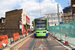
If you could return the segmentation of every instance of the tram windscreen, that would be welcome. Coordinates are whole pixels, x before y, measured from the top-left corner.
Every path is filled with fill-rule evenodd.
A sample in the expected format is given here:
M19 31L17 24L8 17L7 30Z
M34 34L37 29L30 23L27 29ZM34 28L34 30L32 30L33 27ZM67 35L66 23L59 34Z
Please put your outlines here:
M36 30L46 30L46 20L35 20L35 22Z

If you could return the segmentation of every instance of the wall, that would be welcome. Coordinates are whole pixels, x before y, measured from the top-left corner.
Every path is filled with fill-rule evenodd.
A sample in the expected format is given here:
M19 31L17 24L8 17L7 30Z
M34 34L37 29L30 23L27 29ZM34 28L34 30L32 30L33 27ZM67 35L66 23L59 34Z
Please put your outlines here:
M21 16L22 18L21 13L22 15L22 9L18 10L14 10L6 12L6 20L5 25L5 29L19 29L19 21L21 21Z

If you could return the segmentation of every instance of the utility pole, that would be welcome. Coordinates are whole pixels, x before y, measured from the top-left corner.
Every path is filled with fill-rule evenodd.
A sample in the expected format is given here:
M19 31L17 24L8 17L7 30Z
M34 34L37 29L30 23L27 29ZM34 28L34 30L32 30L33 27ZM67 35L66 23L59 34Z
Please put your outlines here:
M39 0L39 4L40 10L40 17L41 15L41 5L40 0Z
M57 4L57 5L58 17L59 26L60 32L60 42L61 40L61 29L60 22L59 11L59 4Z

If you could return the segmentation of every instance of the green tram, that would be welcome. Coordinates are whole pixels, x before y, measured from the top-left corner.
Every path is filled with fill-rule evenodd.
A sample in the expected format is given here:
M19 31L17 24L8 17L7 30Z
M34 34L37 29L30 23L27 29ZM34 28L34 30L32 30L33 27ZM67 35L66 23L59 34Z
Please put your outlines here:
M34 37L48 37L49 33L48 35L48 19L42 18L37 18L38 19L34 19L33 23L34 25L34 29L35 33L34 31Z

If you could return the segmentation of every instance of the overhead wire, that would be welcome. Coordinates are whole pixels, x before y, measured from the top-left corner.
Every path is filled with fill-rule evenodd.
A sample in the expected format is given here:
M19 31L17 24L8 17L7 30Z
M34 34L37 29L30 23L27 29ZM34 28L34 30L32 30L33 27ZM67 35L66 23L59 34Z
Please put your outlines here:
M40 10L40 17L41 15L41 5L40 0L39 0L39 4Z
M69 0L68 1L68 6L69 4Z

